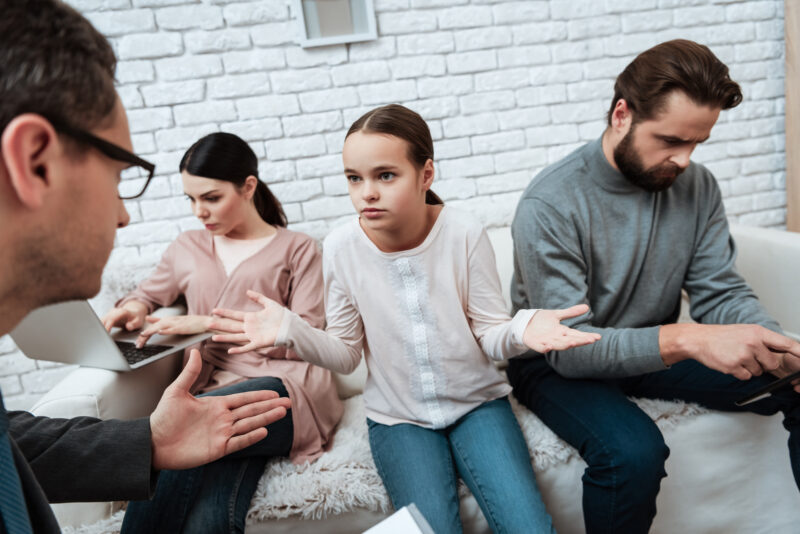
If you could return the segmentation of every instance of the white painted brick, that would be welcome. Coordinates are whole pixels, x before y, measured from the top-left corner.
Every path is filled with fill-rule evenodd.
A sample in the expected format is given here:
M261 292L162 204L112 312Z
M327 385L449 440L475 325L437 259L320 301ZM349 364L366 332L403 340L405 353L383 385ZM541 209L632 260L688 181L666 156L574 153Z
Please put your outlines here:
M279 160L295 158L318 156L326 153L326 147L324 138L320 135L315 135L310 137L278 139L272 140L266 142L267 155L270 160Z
M477 191L474 179L455 178L454 179L436 180L433 185L433 189L435 189L436 194L446 202L457 199L466 199L475 196Z
M740 170L740 165L738 160L729 159L731 160L711 162L707 165L709 169L718 181L731 179L739 176Z
M736 62L759 61L781 57L784 51L784 43L780 41L767 41L765 42L760 42L741 44L735 46Z
M439 162L439 166L441 170L441 179L449 179L487 175L494 172L493 158L489 155L480 155L478 156L473 156L456 159L444 160Z
M428 34L397 36L397 50L399 55L436 54L447 53L455 50L455 41L452 33L448 32L437 32Z
M270 88L269 80L266 73L260 72L247 74L237 75L226 74L224 77L208 79L208 93L210 98L226 98L257 95L269 92Z
M608 9L601 0L572 0L567 2L550 2L550 17L554 20L571 20L584 17L594 17L604 15Z
M107 37L111 37L133 33L151 32L156 29L152 11L148 10L126 10L124 11L108 11L89 13L85 13L86 17L98 31Z
M498 121L495 113L484 113L475 115L456 117L443 120L443 127L446 137L451 138L492 133L498 131Z
M134 59L154 58L177 55L183 53L183 44L181 35L176 33L151 33L147 34L142 34L126 35L119 38L117 53L119 58L123 60Z
M130 110L127 114L131 132L134 133L157 130L173 126L172 114L170 108L149 108L137 110Z
M577 125L578 129L579 139L585 142L591 141L597 139L604 130L606 126L605 120L598 120L587 122Z
M155 11L156 19L159 29L176 30L196 29L211 30L220 28L224 26L224 21L222 15L222 8L215 6L193 5L182 6L159 9Z
M479 154L494 153L506 150L514 150L523 148L525 145L525 135L523 131L520 130L516 131L510 131L472 137L471 141L472 151L475 154Z
M611 79L610 84L613 89L613 81L624 69L632 59L631 57L617 57L615 58L609 58L597 59L586 63L583 67L584 76L586 80L599 79Z
M280 119L276 118L267 118L258 120L247 120L224 123L220 125L220 130L232 133L247 141L256 141L281 137L283 135L283 131Z
M209 56L185 56L177 58L162 59L155 62L155 66L158 77L160 81L174 81L201 78L220 75L223 73L222 64L219 57L207 55Z
M303 215L301 205L298 203L289 203L291 204L281 203L288 222L290 224L302 221L303 219Z
M135 0L131 0L134 6L139 7L158 7L174 5L181 4L193 3L197 3L197 0Z
M554 105L550 107L550 112L552 119L555 124L572 123L589 120L601 119L606 111L607 102L590 101L586 102Z
M475 179L478 195L487 195L512 191L518 191L524 189L529 184L532 175L530 171L518 171L509 173L499 174Z
M786 205L786 193L783 191L774 191L770 192L758 193L754 195L754 210L762 210L782 207Z
M454 34L456 50L461 51L467 51L492 48L497 48L511 45L512 40L512 36L506 27L483 27L481 28L457 31Z
M777 112L776 107L776 100L745 101L737 107L727 111L728 117L730 121L747 120L757 118L762 118L772 116Z
M148 107L163 106L174 104L196 102L203 100L205 91L205 83L201 80L186 80L188 81L161 83L143 86L139 89Z
M445 59L441 56L433 55L391 59L388 63L394 79L398 79L417 78L423 76L437 76L444 75L446 71L446 64Z
M324 194L328 196L339 196L348 194L348 190L347 181L343 174L332 176L327 176L322 178Z
M730 186L730 194L733 196L737 196L750 194L771 189L772 187L772 178L771 174L763 174L737 178L729 180Z
M437 25L437 20L428 12L421 11L419 12L406 12L382 13L377 15L378 33L381 35L389 35L406 34L430 31L436 30Z
M547 165L547 156L546 149L542 148L528 148L521 150L511 151L500 153L494 155L495 169L497 173L506 173L516 171L524 171L531 172L531 177L534 176L533 169Z
M169 221L159 221L157 222L147 222L129 226L119 229L117 233L118 242L123 246L127 246L146 245L155 242L171 242L178 236L179 232L177 224Z
M492 50L488 51L478 51L449 54L447 57L448 72L455 74L470 73L478 72L493 69L497 67L496 52Z
M744 23L730 23L720 24L702 27L686 28L676 28L670 31L662 32L658 34L659 40L664 36L669 35L669 38L677 38L682 37L702 42L713 49L715 45L735 43L749 42L755 39L755 29L753 23L746 22Z
M774 72L775 68L770 68L769 62L765 61L757 61L759 62L740 63L730 65L730 77L740 83L753 80L760 80L766 78L770 72Z
M457 97L438 97L434 98L414 101L406 103L407 107L419 113L426 121L454 116L458 114L459 108L459 103Z
M261 178L269 184L286 181L294 180L298 178L294 161L289 160L285 161L276 161L260 162L259 171Z
M492 11L495 24L515 24L524 21L536 21L547 20L549 13L547 1L529 1L504 2L492 7Z
M322 185L321 180L316 179L301 180L274 184L270 187L274 194L283 202L299 202L308 200L322 194Z
M310 236L317 241L321 242L329 232L336 225L335 221L331 223L322 221L313 221L309 222L303 222L294 224L290 226L291 230L303 233Z
M255 45L263 47L267 47L285 44L289 43L293 44L298 35L298 30L294 21L285 22L269 23L251 27L249 32L252 40Z
M328 154L334 154L340 156L342 152L346 131L328 133L324 135ZM345 124L349 127L354 122L345 117ZM371 110L373 108L365 108L360 114L359 116Z
M371 104L378 105L387 104L393 102L404 102L416 99L417 97L416 84L412 81L393 82L364 85L358 87L358 92L363 104Z
M285 56L283 50L277 49L253 49L253 50L230 52L221 56L226 73L240 73L256 71L266 71L283 68L286 64Z
M519 107L528 107L565 102L567 98L566 84L550 84L550 85L531 87L520 89L515 92L516 100Z
M16 345L11 337L7 335L2 335L0 338L0 355L8 354L15 350L16 350ZM0 363L0 376L4 376L2 373L2 366Z
M123 86L117 88L117 92L125 109L130 109L141 108L144 104L142 97L136 86Z
M775 209L771 210L749 213L741 215L738 222L743 225L753 226L774 227L784 230L786 225L786 209Z
M741 171L743 175L747 175L765 172L771 172L780 171L785 169L785 154L771 154L767 155L755 156L743 159L741 165Z
M567 92L569 100L574 102L578 102L590 100L596 100L599 98L606 99L610 102L613 97L613 86L605 80L599 81L590 81L574 83L567 85Z
M299 96L300 106L304 112L315 112L354 107L359 103L358 95L354 87L346 87L301 93Z
M725 159L728 157L726 144L721 143L708 142L697 146L696 150L693 154L693 159L699 162L715 161Z
M318 47L306 49L298 47L294 47L286 49L286 58L288 66L292 68L305 68L326 65L338 65L347 62L347 50L345 45L336 45L332 46Z
M162 242L145 245L140 248L141 261L150 264L157 262L163 255L170 243L168 242ZM180 231L203 229L202 223L194 217L192 217L187 219L179 221L179 225Z
M607 13L626 13L635 10L641 10L654 9L657 5L656 0L605 0L605 8Z
M579 141L578 130L575 124L554 124L552 125L528 128L525 132L528 147L550 146L553 145L573 143Z
M0 376L9 376L13 374L29 372L36 368L34 360L28 359L20 350L16 350L8 354L4 354L0 356Z
M228 5L223 8L223 17L229 26L247 26L261 23L283 21L289 19L289 11L286 5L281 2L268 2L261 1L255 2L237 3Z
M783 134L785 131L785 123L781 121L777 121L773 118L768 119L764 119L748 121L746 124L750 137L755 137L773 134Z
M440 11L437 16L439 28L444 29L471 28L491 24L492 18L492 12L490 7L486 6L471 6L467 7L456 7Z
M431 120L426 122L428 122L428 126L431 133L432 140L435 142L439 140L444 138L444 132L441 120Z
M330 76L327 70L318 68L309 69L275 72L271 73L270 78L272 83L273 89L276 93L294 93L313 90L324 89L332 86Z
M711 25L721 23L725 21L725 7L721 6L705 6L701 7L689 7L674 11L674 24L678 27L686 27L702 25Z
M337 111L330 111L321 113L284 117L282 120L284 133L290 137L294 137L343 129L343 124L341 112Z
M473 91L473 84L471 75L457 75L455 76L448 76L436 78L422 78L417 80L418 93L420 98L454 95L454 96L468 94Z
M604 16L600 17L595 17L588 19L579 19L568 21L567 26L568 38L573 41L596 37L601 37L615 34L620 32L622 25L619 16Z
M553 58L556 63L564 63L572 61L584 61L602 56L602 42L598 40L588 40L586 41L561 43L557 44L552 47L553 54Z
M334 67L329 70L334 84L338 86L356 85L366 83L387 81L391 77L388 64L384 61L369 61Z
M155 132L156 143L160 150L165 151L174 151L185 150L198 139L217 130L214 124L205 124L201 125L183 128L161 129ZM174 167L170 166L169 168L177 168L177 163ZM162 165L161 168L168 168ZM152 188L153 184L149 187Z
M448 7L450 6L467 4L470 0L411 0L411 8L416 8Z
M651 11L639 13L626 13L621 16L622 30L625 33L632 33L649 32L661 30L668 28L673 25L672 16L672 11L660 11L656 12Z
M540 107L516 109L498 113L497 115L499 123L500 129L504 131L511 129L523 128L533 126L548 124L550 123L550 114L548 106L540 106Z
M463 96L460 99L460 107L464 115L483 112L509 109L515 106L515 97L512 91L506 90L504 91L498 91L477 93Z
M136 134L132 135L132 142L135 154L149 154L156 151L154 136L152 133L145 133L141 134Z
M556 163L582 146L584 143L575 143L569 144L555 145L547 148L547 163L550 164Z
M395 37L391 36L382 36L374 41L369 41L349 44L349 57L351 62L365 61L388 58L394 56L396 52L396 44Z
M145 82L154 80L155 77L153 65L148 61L138 61L121 61L117 64L116 77L118 83Z
M551 59L550 47L546 45L533 45L529 46L515 46L498 50L498 63L500 68L533 65L549 63Z
M0 377L0 391L3 391L4 396L8 396L17 395L23 393L23 389L22 385L18 376L8 376L6 377Z
M626 56L628 60L626 64L632 60L636 55L658 43L658 41L654 41L652 33L637 33L635 34L619 34L604 38L604 49L609 56Z
M186 33L186 45L188 50L194 54L202 54L214 52L224 52L234 50L241 50L250 48L251 44L249 35L237 29L223 29L214 31L198 31Z
M259 119L269 117L274 117L297 114L300 110L296 96L292 94L287 95L269 95L239 99L236 103L239 119L244 120Z
M515 25L512 30L514 43L516 45L534 44L555 41L564 41L567 37L567 27L565 23L561 22L551 22L535 23L520 25Z
M784 96L784 90L785 88L783 79L772 79L768 80L761 80L746 84L747 85L742 89L746 99L747 98L758 100L770 99Z
M301 159L296 162L297 174L298 178L302 180L304 179L329 176L336 174L338 178L344 183L345 181L341 174L342 170L342 159L340 154L334 154ZM330 194L326 186L325 190L326 194Z
M529 70L525 68L518 68L514 69L506 69L477 74L475 76L475 91L493 91L505 89L517 89L529 85L530 81L530 77Z
M164 219L172 219L192 215L191 206L187 199L178 197L171 197L171 198L141 201L140 206L143 218L149 221Z
M438 161L457 158L472 155L470 143L468 138L459 138L457 139L446 139L437 141L434 145L434 158Z
M340 196L338 197L324 197L307 201L302 204L304 213L311 219L318 219L336 217L347 215L351 215L355 212L349 196Z
M67 3L78 11L84 14L91 11L110 10L129 8L131 5L130 0L69 0Z
M377 12L396 11L408 8L410 4L408 0L374 0L375 11Z
M784 40L784 22L782 18L755 23L756 39L761 40L777 39Z
M173 108L173 112L177 126L188 126L213 122L219 122L232 121L237 119L237 114L235 106L232 101L209 101L201 103L178 105Z
M569 63L561 65L548 65L534 66L530 68L530 81L531 85L539 85L575 82L582 80L582 69L580 63Z

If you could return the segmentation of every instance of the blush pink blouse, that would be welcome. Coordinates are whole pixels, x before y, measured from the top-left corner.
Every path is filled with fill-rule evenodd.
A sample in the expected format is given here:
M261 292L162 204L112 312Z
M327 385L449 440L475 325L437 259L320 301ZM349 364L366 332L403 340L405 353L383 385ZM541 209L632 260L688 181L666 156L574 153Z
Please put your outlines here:
M321 255L314 241L309 236L278 227L277 234L263 248L244 260L228 276L217 253L212 235L203 229L184 232L169 246L152 275L117 303L117 307L134 299L147 305L150 314L158 307L171 305L181 296L185 297L188 315L210 315L215 307L255 312L261 307L246 296L246 290L253 289L284 305L316 328L324 327L323 281ZM203 374L192 390L197 391L206 385L214 368L246 378L270 376L282 379L292 401L294 436L290 457L295 464L314 459L330 446L334 429L342 415L343 409L330 371L301 360L293 350L280 347L230 356L226 351L232 344L215 342L208 339L200 348L204 363Z

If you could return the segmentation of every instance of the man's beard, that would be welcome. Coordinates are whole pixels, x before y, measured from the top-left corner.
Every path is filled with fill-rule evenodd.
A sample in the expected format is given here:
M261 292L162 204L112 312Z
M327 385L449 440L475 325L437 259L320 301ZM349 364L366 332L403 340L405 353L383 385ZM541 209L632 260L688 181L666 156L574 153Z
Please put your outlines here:
M633 133L636 125L632 125L628 132L614 149L613 154L614 160L618 168L625 178L633 184L641 188L651 192L663 191L669 188L675 181L683 169L673 163L664 163L645 170L640 155L633 146Z

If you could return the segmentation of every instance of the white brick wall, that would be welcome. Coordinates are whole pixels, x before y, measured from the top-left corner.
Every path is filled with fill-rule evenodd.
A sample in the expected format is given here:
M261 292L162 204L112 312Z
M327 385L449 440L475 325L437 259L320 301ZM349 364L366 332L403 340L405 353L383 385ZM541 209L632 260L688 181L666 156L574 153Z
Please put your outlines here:
M351 209L346 193L339 154L346 129L364 110L393 101L408 105L428 119L436 142L438 193L453 204L472 210L487 226L508 224L520 193L538 170L601 133L616 74L639 52L666 39L685 37L708 44L731 68L732 76L743 85L745 101L738 109L723 113L709 140L694 156L717 174L730 218L746 224L785 226L784 79L783 1L779 0L376 0L378 41L303 50L294 42L298 31L287 0L68 0L109 36L119 57L119 93L128 108L135 149L158 165L156 179L143 199L129 203L133 223L121 231L109 266L131 261L154 262L179 231L196 227L175 170L183 151L200 136L223 128L247 139L261 159L260 172L283 201L292 227L320 238ZM61 367L25 359L7 338L0 338L0 382L9 408L27 408L65 372Z

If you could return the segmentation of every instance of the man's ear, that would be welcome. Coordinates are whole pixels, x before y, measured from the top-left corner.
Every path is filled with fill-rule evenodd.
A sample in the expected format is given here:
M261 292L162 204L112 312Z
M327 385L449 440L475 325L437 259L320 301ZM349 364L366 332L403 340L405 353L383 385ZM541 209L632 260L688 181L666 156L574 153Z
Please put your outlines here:
M0 153L9 184L21 203L25 206L34 209L41 207L46 191L50 187L51 173L61 152L57 135L52 125L45 119L39 115L29 113L15 117L4 130L0 139Z
M616 103L611 116L611 125L614 130L619 131L627 131L632 121L632 112L624 98L620 98Z

